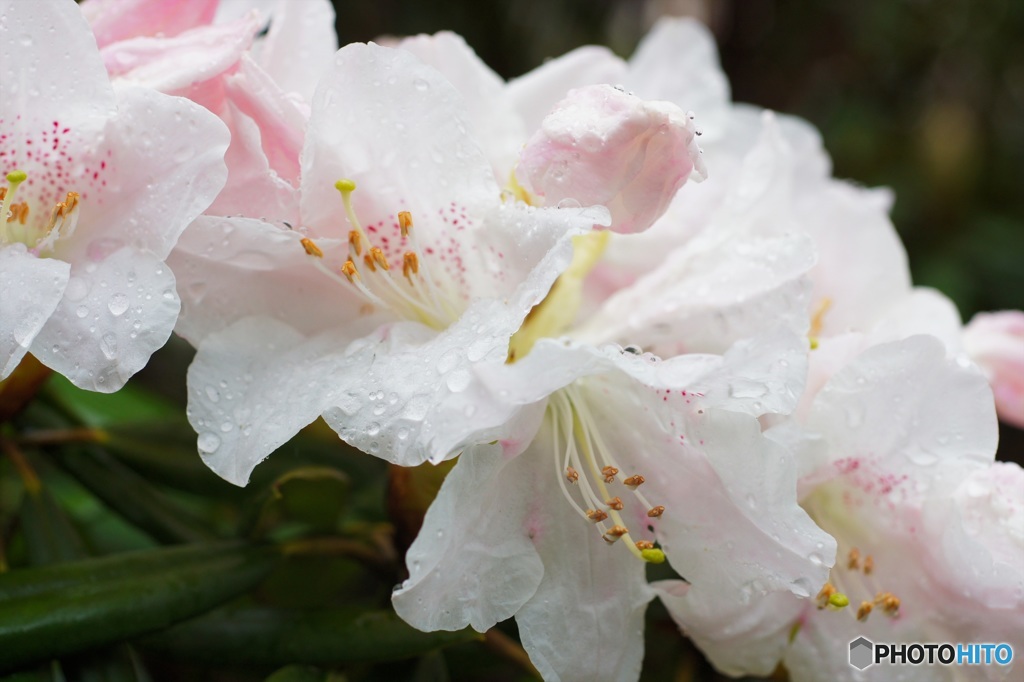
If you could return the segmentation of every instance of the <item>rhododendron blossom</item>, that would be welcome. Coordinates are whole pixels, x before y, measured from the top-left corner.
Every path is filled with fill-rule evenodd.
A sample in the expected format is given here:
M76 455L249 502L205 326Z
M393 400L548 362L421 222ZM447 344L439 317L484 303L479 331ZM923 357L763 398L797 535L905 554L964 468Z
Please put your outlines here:
M999 417L1009 423L1024 429L1024 311L1001 311L992 313L980 313L973 318L964 330L963 339L964 349L989 377L992 384Z
M210 204L226 178L222 158L228 141L227 131L215 117L190 102L138 88L112 88L88 27L74 3L56 0L28 3L6 0L0 4L0 58L6 73L0 84L0 171L7 177L0 201L0 290L0 373L8 376L27 352L85 389L115 391L168 339L180 309L173 276L164 261L185 226ZM60 40L65 50L53 50L53 40Z

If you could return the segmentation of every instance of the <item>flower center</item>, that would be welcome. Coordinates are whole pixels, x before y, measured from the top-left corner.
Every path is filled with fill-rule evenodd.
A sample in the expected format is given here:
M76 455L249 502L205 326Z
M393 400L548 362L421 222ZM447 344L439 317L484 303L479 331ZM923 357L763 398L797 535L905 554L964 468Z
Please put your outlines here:
M652 505L639 489L646 479L636 472L627 476L604 441L584 394L576 383L553 394L548 403L548 416L552 429L555 474L564 497L573 510L586 522L594 525L605 542L611 545L622 539L631 552L639 558L652 563L662 563L666 559L663 551L655 547L653 525L664 513L666 507ZM627 518L634 520L635 531L630 530Z
M819 609L842 610L851 603L850 594L860 600L855 616L858 621L865 621L874 610L878 609L892 619L899 615L900 599L891 592L882 589L876 573L877 569L872 554L862 555L858 548L851 548L847 553L845 562L837 562L830 572L830 580L823 587L816 597Z
M57 240L72 235L78 225L80 196L77 192L68 192L64 201L57 202L51 210L48 222L44 224L37 221L29 221L30 209L28 202L17 202L18 187L27 179L27 174L20 170L14 170L6 174L7 187L0 187L0 245L19 243L23 244L32 252L37 255L44 252L52 252Z
M352 227L348 235L348 258L337 273L322 263L323 252L314 241L306 237L300 242L322 272L334 280L362 296L370 307L389 310L399 317L419 321L433 329L445 329L458 318L462 306L456 302L458 298L437 279L431 276L428 257L421 259L420 253L430 253L421 250L410 211L398 212L398 220L404 252L402 256L401 277L393 269L383 249L373 243L361 225L351 203L351 196L356 187L352 180L341 179L334 184L341 194L347 216Z

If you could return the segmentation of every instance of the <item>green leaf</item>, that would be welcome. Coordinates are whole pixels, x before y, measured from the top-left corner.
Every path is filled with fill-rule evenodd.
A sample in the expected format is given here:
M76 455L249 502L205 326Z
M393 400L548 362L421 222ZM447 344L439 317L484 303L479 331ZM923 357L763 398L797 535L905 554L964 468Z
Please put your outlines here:
M326 682L328 678L328 674L321 670L312 666L300 665L288 665L276 671L266 678L265 682Z
M103 428L113 424L135 421L154 420L169 417L177 417L179 409L163 399L141 388L137 384L130 382L117 392L106 394L85 391L74 386L70 381L59 375L54 375L47 384L43 392L48 402L56 406L65 414L77 422L86 426Z
M26 489L19 515L30 564L37 566L84 558L87 553L79 535L51 493L44 487Z
M147 570L130 571L116 565L116 557L70 563L41 569L25 569L0 575L0 593L20 589L21 596L0 601L0 669L10 669L154 632L180 621L203 613L253 588L268 574L278 553L272 547L240 546L231 551L200 552ZM162 553L175 550L159 550L145 553L148 560L159 560ZM48 583L50 588L43 591L26 585ZM69 583L69 575L77 570L80 580ZM136 555L123 560L137 565L140 560ZM103 572L96 562L107 562L102 565L111 570Z
M177 626L139 643L142 648L195 661L216 662L220 664L250 664L279 665L287 663L318 664L343 664L395 660L419 656L448 645L479 639L481 635L469 629L456 632L420 632L402 621L391 611L361 611L352 609L282 610L259 607L243 607L223 610Z
M301 524L313 532L329 534L337 530L341 518L346 508L350 489L350 478L338 469L320 466L296 469L288 472L273 482L264 496L251 532L260 538L272 527L288 522Z

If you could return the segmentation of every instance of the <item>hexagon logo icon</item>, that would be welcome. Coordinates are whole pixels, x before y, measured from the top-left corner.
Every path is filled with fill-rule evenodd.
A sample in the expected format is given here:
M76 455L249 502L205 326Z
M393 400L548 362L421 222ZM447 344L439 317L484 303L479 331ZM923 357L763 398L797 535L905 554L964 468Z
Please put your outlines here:
M849 661L850 665L860 670L862 670L873 664L873 643L865 637L861 636L849 643Z

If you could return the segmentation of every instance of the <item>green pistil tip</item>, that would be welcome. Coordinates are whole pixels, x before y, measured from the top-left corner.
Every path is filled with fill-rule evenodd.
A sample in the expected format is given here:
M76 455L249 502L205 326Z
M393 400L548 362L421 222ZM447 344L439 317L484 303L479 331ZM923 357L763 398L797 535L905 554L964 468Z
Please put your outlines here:
M357 188L355 182L349 179L339 179L335 184L336 189L343 193L348 193L353 191Z
M22 182L27 179L27 175L24 171L20 170L14 170L9 172L6 176L7 181L12 184L17 184Z
M810 348L813 350L818 348L819 346L819 342L817 338L815 337L811 337L810 340Z
M660 549L653 548L641 550L641 555L644 560L650 563L656 564L660 564L666 561L665 553Z
M841 593L834 593L829 598L829 605L835 608L840 609L849 605L849 600L847 596Z

